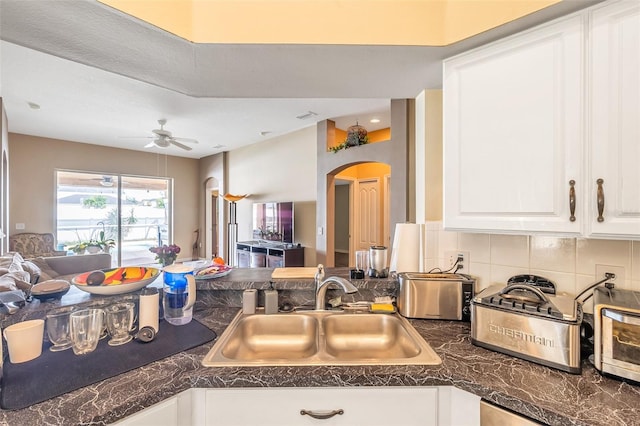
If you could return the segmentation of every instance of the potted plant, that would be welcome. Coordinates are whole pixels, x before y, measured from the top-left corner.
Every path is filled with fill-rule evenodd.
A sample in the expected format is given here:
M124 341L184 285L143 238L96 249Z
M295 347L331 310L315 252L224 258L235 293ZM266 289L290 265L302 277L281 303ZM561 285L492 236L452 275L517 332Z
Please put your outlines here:
M101 247L98 241L94 239L90 239L86 244L86 249L90 254L94 254L99 252L101 251Z
M72 251L76 254L78 255L86 253L85 252L87 247L87 243L83 242L79 242L74 245L66 247L67 250L71 250Z
M170 265L174 263L177 257L180 252L180 247L174 244L168 245L170 246L165 245L154 247L148 248L152 253L156 254L156 260L164 266Z
M111 248L115 247L116 244L114 239L110 238L106 238L104 229L99 234L99 238L95 242L98 246L103 252L108 253L110 252Z
M102 225L102 230L98 234L98 238L93 238L93 232L92 237L87 244L87 250L91 253L97 253L101 251L106 253L110 252L111 248L115 247L116 244L114 238L108 238L106 232L106 228L104 222L98 222L98 225Z

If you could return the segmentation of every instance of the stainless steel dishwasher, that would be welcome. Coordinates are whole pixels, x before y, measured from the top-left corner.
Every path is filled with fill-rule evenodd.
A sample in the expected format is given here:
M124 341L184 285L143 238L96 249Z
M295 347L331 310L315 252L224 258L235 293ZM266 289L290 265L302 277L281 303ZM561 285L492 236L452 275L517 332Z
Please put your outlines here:
M539 426L544 424L492 404L484 400L481 400L480 405L480 426Z

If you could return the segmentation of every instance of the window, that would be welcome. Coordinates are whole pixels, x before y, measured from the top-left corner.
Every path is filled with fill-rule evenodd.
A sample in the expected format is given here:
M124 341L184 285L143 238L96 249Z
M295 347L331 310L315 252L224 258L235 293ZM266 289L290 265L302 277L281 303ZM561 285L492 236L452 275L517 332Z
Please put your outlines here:
M57 240L60 248L79 253L110 250L114 266L122 266L155 263L155 255L149 251L150 247L170 243L171 205L171 191L172 183L171 179L120 175L107 175L90 172L75 172L58 170L57 175ZM114 247L108 248L108 241L113 239ZM103 243L96 247L95 243Z

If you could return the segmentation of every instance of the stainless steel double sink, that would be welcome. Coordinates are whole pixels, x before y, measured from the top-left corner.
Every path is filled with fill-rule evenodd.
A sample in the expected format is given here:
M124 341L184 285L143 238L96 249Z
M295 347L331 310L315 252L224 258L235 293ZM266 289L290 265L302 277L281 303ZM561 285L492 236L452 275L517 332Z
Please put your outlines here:
M267 315L262 314L244 315L240 311L203 360L202 364L207 367L240 366L317 365L366 365L370 364L393 365L437 365L442 362L440 358L406 319L396 314L349 313L337 311L295 311L297 312Z

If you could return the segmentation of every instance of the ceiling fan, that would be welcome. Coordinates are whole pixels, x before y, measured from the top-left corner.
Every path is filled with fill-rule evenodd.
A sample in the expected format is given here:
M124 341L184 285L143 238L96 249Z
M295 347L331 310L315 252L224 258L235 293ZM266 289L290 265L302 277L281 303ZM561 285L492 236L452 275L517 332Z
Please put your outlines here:
M167 121L166 119L159 119L160 129L152 129L153 136L141 137L139 138L149 138L154 139L145 146L145 148L150 148L154 147L163 148L167 148L171 145L174 145L180 148L189 151L193 149L189 146L185 145L181 142L197 144L197 140L189 138L174 137L170 131L163 129Z

